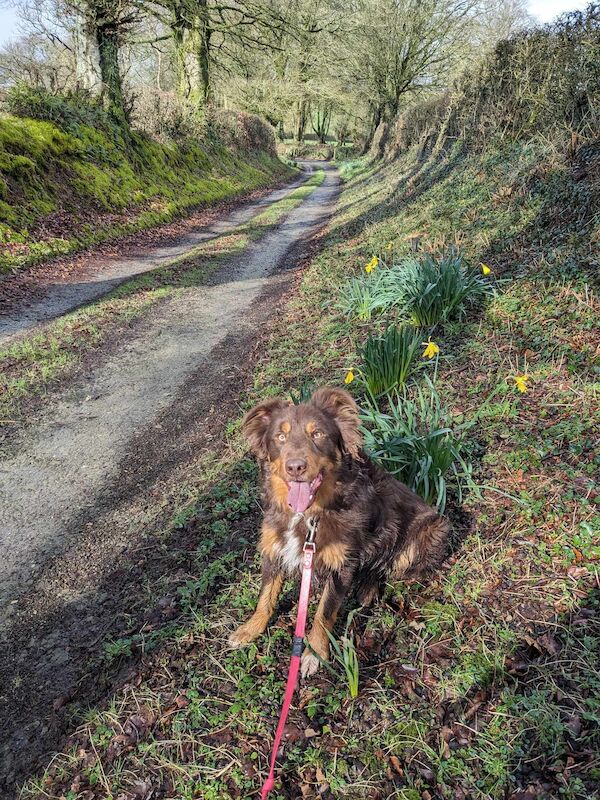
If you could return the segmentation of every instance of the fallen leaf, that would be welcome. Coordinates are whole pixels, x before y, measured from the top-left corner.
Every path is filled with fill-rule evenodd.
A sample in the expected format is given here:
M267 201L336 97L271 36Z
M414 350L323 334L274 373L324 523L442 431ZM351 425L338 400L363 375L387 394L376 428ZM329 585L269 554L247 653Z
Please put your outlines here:
M561 649L561 644L552 634L547 633L537 638L536 642L537 646L551 655L557 655Z
M397 756L392 755L389 760L389 762L394 772L396 772L399 776L403 776L404 772L400 762Z
M586 567L576 566L572 566L567 569L567 574L572 578L576 580L582 577L585 577L589 575L589 571Z

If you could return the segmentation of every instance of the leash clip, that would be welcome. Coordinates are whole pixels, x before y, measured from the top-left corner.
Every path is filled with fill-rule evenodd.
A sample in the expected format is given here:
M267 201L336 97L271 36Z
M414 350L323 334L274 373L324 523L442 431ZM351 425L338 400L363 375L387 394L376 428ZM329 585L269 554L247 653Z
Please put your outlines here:
M313 553L316 552L316 545L315 538L318 525L318 517L310 517L305 520L308 532L304 544L303 550L305 552L310 549L312 549Z

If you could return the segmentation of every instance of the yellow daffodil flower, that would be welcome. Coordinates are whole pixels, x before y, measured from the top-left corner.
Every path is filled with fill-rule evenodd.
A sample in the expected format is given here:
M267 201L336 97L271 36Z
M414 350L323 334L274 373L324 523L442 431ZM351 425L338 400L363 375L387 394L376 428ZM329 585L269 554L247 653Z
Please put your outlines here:
M373 256L371 260L366 264L365 269L365 273L369 274L377 267L379 263L379 259L375 256Z
M529 380L529 376L526 373L521 375L515 375L514 380L517 388L519 392L524 393L528 391L527 382Z
M482 274L485 276L489 275L492 271L490 267L483 263L481 264Z
M423 353L423 357L431 359L438 354L440 350L437 344L433 342L430 339L426 342L421 343L426 347Z
M389 241L386 247L387 250L391 250L393 247L393 242Z
M344 381L346 385L350 384L355 378L355 376L352 370L349 370L346 375Z

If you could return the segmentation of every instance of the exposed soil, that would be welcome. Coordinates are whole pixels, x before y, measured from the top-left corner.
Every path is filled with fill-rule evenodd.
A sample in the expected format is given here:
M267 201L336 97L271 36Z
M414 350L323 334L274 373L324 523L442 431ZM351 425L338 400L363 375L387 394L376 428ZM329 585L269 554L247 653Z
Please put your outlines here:
M62 397L21 438L16 449L0 466L0 719L0 797L14 797L16 783L32 772L46 753L58 746L67 721L79 716L79 697L90 703L102 689L104 679L94 666L102 639L120 635L130 611L132 587L166 571L175 554L158 549L151 537L169 517L181 474L196 462L200 453L221 444L224 424L237 414L239 394L246 387L254 353L269 322L277 312L277 302L290 288L306 241L327 218L338 192L336 171L327 168L326 181L280 225L226 265L204 286L186 290L153 312L110 357L63 389ZM129 258L108 264L102 284L134 274ZM289 187L233 214L237 225L293 187ZM231 217L215 222L210 231L232 228ZM30 318L44 319L38 303ZM70 299L78 304L90 298L85 293ZM185 552L185 540L176 545Z

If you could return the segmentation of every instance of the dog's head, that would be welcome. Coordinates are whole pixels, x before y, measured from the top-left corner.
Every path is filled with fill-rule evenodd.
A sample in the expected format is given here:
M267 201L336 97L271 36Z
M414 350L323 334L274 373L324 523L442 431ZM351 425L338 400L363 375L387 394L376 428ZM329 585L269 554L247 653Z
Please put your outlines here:
M352 397L344 390L324 386L314 393L309 402L293 405L280 398L268 399L253 408L244 418L243 429L253 451L260 460L269 463L272 489L281 506L295 512L303 512L313 504L323 507L335 489L336 476L345 457L358 458L362 441L359 429L358 407Z

